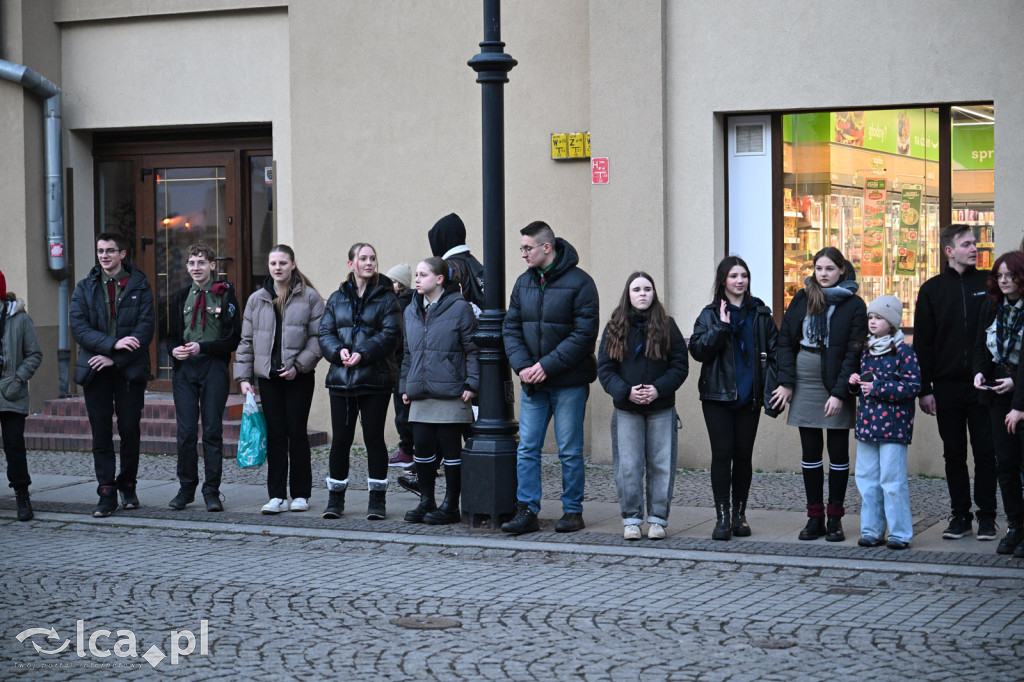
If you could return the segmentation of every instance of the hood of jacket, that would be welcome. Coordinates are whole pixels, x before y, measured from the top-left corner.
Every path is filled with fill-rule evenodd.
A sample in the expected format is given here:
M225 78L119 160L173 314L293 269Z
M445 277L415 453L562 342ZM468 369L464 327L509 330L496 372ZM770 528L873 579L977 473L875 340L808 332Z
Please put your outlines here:
M27 309L25 301L19 298L13 301L7 301L5 305L6 307L6 314L8 319L20 313L24 313Z
M439 219L428 232L428 239L433 256L442 257L448 251L454 247L465 244L467 231L462 219L454 212Z
M552 281L578 265L579 261L578 253L572 245L562 238L556 236L555 243L556 257L547 273L547 280ZM540 276L537 268L531 268L530 271L538 280Z

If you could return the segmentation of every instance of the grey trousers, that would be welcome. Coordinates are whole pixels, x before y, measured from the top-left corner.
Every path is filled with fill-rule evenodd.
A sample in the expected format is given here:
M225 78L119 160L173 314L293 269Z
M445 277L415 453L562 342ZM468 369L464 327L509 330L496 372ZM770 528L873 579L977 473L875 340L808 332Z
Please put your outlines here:
M611 436L615 480L624 525L638 525L644 522L644 499L646 491L647 522L665 526L669 515L674 484L677 456L677 417L674 407L645 415L617 409L612 413Z

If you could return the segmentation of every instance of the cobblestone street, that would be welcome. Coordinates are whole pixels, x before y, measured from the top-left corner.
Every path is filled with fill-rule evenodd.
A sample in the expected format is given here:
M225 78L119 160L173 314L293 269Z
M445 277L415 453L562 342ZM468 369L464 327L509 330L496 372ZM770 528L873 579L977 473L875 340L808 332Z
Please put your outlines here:
M261 517L239 495L261 499L262 476L226 465L228 512L170 511L155 491L173 488L172 458L144 456L140 478L155 479L155 486L141 491L144 508L102 520L89 517L94 485L69 477L91 475L91 458L82 453L32 453L29 466L38 477L84 482L37 497L37 521L13 522L11 499L0 500L3 635L0 647L0 675L5 679L88 679L115 671L126 678L239 679L790 680L1024 680L1024 574L1017 561L996 555L993 544L966 539L951 545L898 552L859 549L852 540L842 543L797 543L774 540L719 543L685 530L659 542L625 543L614 530L589 529L567 537L549 531L513 538L460 526L434 527L403 525L398 508L383 522L365 522L358 510L331 524L314 513ZM755 474L755 494L768 509L799 511L799 477L788 474ZM926 507L915 528L937 527L946 499L942 480L912 480L915 510ZM587 488L589 510L615 499L608 466L589 465ZM679 472L676 497L695 507L706 506L707 472ZM557 466L547 466L545 499L558 498ZM410 506L416 498L396 491L393 504ZM136 637L135 657L123 657L130 649L125 631ZM858 503L851 483L851 508Z

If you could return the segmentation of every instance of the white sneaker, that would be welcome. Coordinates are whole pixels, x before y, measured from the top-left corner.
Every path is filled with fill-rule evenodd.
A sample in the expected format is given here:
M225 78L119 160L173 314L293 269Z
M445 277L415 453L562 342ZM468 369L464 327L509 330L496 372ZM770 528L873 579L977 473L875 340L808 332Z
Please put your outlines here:
M278 498L273 498L261 508L262 514L272 515L289 510L289 504L286 499Z
M655 523L649 524L648 533L648 538L652 540L657 540L666 538L666 534L665 527Z
M305 498L294 498L291 502L290 511L295 512L308 511L309 507L308 500Z
M623 536L625 540L639 540L642 536L641 528L639 525L632 524L624 526L624 531Z

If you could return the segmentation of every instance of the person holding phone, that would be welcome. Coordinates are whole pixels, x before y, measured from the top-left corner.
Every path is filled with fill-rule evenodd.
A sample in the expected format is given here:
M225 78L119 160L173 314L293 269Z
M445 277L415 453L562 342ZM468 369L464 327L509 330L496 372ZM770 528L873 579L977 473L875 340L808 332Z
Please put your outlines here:
M745 513L752 477L752 455L762 406L773 417L777 415L770 404L776 382L778 333L770 308L750 294L750 273L745 261L737 256L728 256L717 266L712 302L701 311L695 323L689 346L694 359L702 363L698 389L711 447L711 482L716 507L717 523L712 533L713 540L728 540L733 536L746 537L752 534Z
M914 400L921 390L920 370L913 349L904 342L904 335L900 329L903 311L902 303L893 295L881 295L867 307L868 335L860 364L860 373L850 374L850 390L860 393L854 437L858 442L855 482L862 497L860 547L874 547L886 544L890 549L899 550L909 548L913 535L907 468L907 447L912 437L915 412Z
M257 381L267 427L267 486L270 499L260 512L270 515L290 510L297 512L308 510L312 486L311 457L307 426L315 384L314 370L322 355L317 335L324 312L323 299L306 276L299 271L293 249L280 243L269 252L269 274L262 287L249 297L243 315L241 339L237 349L233 373L243 395L253 393L253 382ZM288 502L289 476L292 501Z
M1024 324L1022 289L1024 285L1024 252L1012 251L1002 255L996 260L987 284L989 304L984 311L974 354L974 385L980 392L982 403L988 406L996 456L997 478L1007 519L1007 532L997 546L997 553L1024 557L1024 493L1022 489L1022 436L1009 428L1019 366Z

